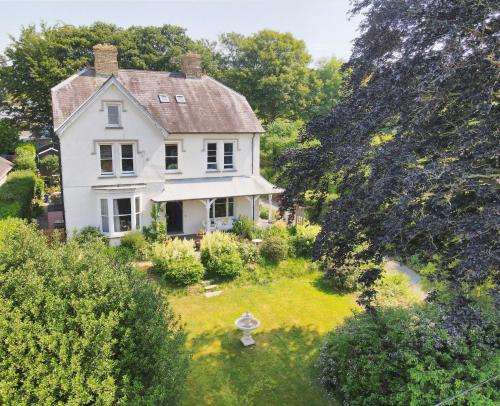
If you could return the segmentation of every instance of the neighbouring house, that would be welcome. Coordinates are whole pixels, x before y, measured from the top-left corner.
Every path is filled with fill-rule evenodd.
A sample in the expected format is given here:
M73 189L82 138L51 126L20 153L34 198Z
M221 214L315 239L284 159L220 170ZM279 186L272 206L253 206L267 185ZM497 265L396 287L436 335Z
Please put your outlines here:
M96 226L115 243L129 230L139 230L151 223L152 204L161 204L162 214L169 233L183 235L197 234L200 230L231 229L235 218L243 216L258 220L259 197L282 192L261 177L259 171L259 140L263 129L245 97L202 73L200 55L189 53L182 58L182 73L118 69L117 49L109 45L94 46L95 68L86 68L52 88L52 98L54 129L59 139L61 162L63 199L67 236L87 226Z
M8 173L13 169L14 165L14 164L8 160L2 157L0 157L0 185L2 185L6 181Z
M44 157L52 155L57 156L59 155L58 145L52 142L49 143L44 145L42 145L36 148L36 154L38 164Z

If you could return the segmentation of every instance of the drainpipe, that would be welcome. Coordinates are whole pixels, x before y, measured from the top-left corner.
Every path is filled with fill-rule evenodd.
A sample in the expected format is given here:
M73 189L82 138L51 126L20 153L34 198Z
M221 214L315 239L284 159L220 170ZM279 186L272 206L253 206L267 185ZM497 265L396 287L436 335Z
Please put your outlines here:
M67 242L68 238L68 233L66 219L65 207L64 198L63 175L62 170L62 144L59 138L58 148L59 166L60 181L61 193L61 201L62 205L63 217L65 235L65 239Z
M253 176L254 172L254 143L255 133L253 133L252 138L252 146L251 163L251 173Z

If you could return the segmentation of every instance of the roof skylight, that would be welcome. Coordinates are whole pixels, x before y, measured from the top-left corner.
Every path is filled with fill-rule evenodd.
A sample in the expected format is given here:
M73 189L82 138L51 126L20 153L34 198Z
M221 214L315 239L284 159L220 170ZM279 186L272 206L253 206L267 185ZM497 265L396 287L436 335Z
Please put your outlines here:
M170 101L169 96L164 94L159 94L158 96L160 103L169 103Z
M184 95L177 95L175 96L177 103L186 103L186 100Z

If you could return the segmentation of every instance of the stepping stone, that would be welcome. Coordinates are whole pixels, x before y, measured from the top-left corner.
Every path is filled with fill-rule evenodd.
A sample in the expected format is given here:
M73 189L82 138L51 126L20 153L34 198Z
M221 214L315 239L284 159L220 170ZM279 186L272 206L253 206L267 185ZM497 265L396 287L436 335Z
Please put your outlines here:
M213 281L214 280L203 280L202 283L204 285L211 285Z
M207 292L205 293L205 297L209 298L213 297L218 296L223 292L222 290L218 290L218 291Z
M214 284L212 285L205 285L204 288L206 290L211 290L217 287L219 285Z

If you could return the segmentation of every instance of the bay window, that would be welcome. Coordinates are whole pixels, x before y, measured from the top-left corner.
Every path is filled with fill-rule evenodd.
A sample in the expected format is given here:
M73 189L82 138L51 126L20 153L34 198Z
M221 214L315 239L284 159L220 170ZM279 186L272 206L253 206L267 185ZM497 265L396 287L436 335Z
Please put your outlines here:
M107 198L99 198L100 214L100 224L101 232L110 236L117 235L133 230L140 230L141 226L141 201L140 196L135 196L131 197Z

